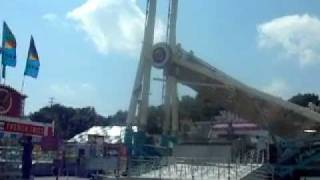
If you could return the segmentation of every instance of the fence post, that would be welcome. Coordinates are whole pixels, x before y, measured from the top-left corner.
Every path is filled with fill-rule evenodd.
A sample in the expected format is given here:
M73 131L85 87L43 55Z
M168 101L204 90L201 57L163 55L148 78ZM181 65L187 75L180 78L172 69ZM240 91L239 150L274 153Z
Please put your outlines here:
M218 179L220 180L220 166L218 164Z
M228 180L230 180L230 170L231 166L230 168L231 163L230 165L230 159L228 162Z
M238 180L238 162L237 160L235 165L236 167L235 166L236 173L235 171L236 175L236 180Z

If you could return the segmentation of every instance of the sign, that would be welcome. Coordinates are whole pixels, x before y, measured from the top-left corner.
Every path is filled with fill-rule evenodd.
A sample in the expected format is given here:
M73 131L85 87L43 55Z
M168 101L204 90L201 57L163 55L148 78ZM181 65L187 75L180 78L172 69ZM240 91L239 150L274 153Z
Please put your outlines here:
M8 113L12 106L12 96L9 91L9 90L1 88L0 89L0 114L4 114Z
M21 117L23 113L23 107L24 101L26 97L14 89L8 86L4 85L0 85L0 115L14 117Z
M41 136L39 137L48 136L53 136L53 124L49 124L34 122L17 118L12 118L4 116L0 116L0 131L2 131L10 133L17 133L25 135L36 136Z
M22 123L8 122L4 122L4 131L9 132L19 133L26 134L42 136L44 135L44 127L38 126L27 124Z

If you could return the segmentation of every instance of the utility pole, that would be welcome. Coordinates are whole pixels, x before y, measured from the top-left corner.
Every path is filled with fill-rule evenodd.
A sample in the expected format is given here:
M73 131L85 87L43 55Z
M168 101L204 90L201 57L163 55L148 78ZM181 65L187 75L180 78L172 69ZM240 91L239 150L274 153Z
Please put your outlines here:
M55 99L54 97L50 97L49 100L49 104L51 108L55 102L54 103Z

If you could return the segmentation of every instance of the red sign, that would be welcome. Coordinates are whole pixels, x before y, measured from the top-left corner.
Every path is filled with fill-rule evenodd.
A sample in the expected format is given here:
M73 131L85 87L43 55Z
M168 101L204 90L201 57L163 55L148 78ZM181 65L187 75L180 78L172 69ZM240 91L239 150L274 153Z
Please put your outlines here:
M53 124L49 124L33 122L29 120L25 120L18 118L13 118L2 116L0 116L0 131L2 131L12 133L19 133L24 135L37 136L42 136L40 137L47 136L53 136Z
M44 136L44 127L42 126L38 126L27 124L11 122L5 122L4 125L4 131L11 132L15 132L25 134L36 135L40 136Z

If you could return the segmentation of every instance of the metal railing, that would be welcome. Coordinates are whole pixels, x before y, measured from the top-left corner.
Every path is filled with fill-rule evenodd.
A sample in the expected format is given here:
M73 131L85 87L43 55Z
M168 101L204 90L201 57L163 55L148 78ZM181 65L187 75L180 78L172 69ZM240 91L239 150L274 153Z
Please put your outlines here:
M8 180L12 179L12 180L21 178L21 158L22 150L20 147L10 146L0 146L0 179L4 179Z
M239 180L261 167L263 163L264 159L258 162L256 156L252 151L248 153L243 155L244 157L239 158L234 161L223 162L219 159L202 158L180 157L147 157L132 159L130 161L130 165L128 169L128 176L138 178L138 177L142 178L171 179L210 179L225 180L223 179L232 180Z

